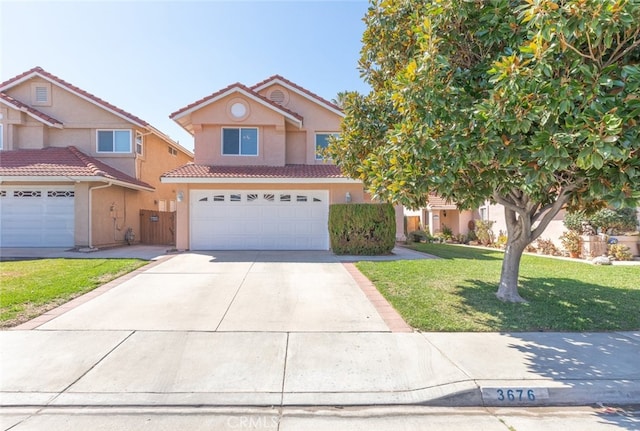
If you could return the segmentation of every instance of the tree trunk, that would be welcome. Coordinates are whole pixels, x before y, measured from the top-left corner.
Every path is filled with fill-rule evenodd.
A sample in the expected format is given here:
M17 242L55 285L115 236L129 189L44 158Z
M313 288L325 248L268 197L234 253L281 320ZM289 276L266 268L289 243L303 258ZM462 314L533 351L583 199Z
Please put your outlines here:
M501 301L518 303L527 302L518 294L518 282L520 265L520 261L524 250L528 242L521 238L513 240L509 237L504 256L499 287L496 295Z

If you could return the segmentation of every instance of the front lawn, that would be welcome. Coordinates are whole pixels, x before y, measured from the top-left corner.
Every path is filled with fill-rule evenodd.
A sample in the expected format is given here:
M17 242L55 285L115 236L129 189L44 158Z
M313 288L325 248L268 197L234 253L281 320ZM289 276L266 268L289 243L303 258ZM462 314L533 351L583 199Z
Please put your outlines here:
M0 327L10 327L26 321L114 279L145 265L146 261L135 259L44 259L40 260L12 261L0 262Z
M496 251L441 244L414 244L416 250L438 256L443 259L431 260L381 262L361 262L356 265L374 284L410 325L422 331L576 331L635 330L640 328L640 266L596 266L583 263L526 255L522 259L520 275L520 294L529 302L525 304L504 304L495 297L500 274L503 253Z

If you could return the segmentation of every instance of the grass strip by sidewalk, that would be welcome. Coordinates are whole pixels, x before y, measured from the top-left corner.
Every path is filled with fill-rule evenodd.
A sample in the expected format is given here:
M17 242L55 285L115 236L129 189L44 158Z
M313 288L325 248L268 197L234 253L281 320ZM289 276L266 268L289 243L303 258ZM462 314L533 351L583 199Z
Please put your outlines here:
M640 266L598 266L528 255L523 255L520 273L520 294L530 302L523 304L504 304L495 297L500 275L503 253L496 251L441 244L414 244L414 249L437 256L442 259L386 262L361 262L356 265L370 280L410 325L422 331L470 332L504 331L585 331L636 330L640 328Z
M148 262L136 259L43 259L39 260L6 261L0 263L0 327L9 327L22 323L102 285L147 264Z

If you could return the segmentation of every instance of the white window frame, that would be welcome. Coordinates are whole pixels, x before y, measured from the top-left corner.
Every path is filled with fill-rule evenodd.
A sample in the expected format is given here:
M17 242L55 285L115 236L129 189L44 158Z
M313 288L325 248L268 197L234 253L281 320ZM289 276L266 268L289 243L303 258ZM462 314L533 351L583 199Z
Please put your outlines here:
M4 133L3 135L4 129L3 124L0 123L0 150L3 150L4 148Z
M325 159L318 151L317 139L319 135L339 136L341 134L338 132L316 132L314 138L314 146L315 160L325 160Z
M132 151L132 146L133 134L130 129L96 129L96 152L103 154L130 154ZM99 136L100 132L112 132L114 137L113 146L113 151L101 151L99 148ZM129 146L128 151L115 151L115 132L125 132L129 133Z
M220 151L222 156L241 157L255 157L259 156L260 152L260 132L258 127L221 127ZM239 154L224 154L224 130L230 130L235 129L240 131L240 136L242 136L241 130L245 129L249 129L256 130L256 154L242 154L242 141L239 142Z
M161 200L158 200L158 211L161 212L166 212L167 205L167 201L163 199L159 199Z
M135 150L137 155L143 156L144 154L144 138L143 134L137 131L135 133Z

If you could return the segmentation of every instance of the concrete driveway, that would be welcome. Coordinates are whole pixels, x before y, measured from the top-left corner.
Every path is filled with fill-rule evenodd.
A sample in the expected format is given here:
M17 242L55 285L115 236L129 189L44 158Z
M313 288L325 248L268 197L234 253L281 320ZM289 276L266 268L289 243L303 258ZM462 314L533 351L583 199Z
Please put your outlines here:
M165 260L86 303L63 314L38 328L49 330L142 330L197 331L322 332L389 331L388 327L344 266L332 254L325 252L272 252L244 251L240 252L216 252L184 253Z

